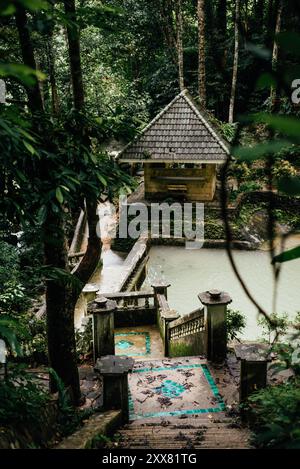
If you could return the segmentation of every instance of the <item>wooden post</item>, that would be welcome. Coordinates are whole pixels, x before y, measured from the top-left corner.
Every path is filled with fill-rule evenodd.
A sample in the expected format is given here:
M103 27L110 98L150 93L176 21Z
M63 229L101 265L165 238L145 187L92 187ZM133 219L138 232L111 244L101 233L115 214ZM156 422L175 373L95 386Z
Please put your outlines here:
M227 305L233 301L227 293L216 290L211 290L199 294L198 297L203 305L206 307L207 319L207 359L216 363L222 363L226 359L227 351L227 338L226 319Z
M105 410L122 409L122 420L124 425L129 422L129 401L128 378L128 373L134 368L134 359L128 357L111 355L103 357L97 360L95 368L95 372L99 373L103 378L103 403Z
M116 302L103 297L96 299L91 306L91 310L93 317L93 341L94 363L95 363L97 359L103 356L115 354L114 329L114 316L117 306Z

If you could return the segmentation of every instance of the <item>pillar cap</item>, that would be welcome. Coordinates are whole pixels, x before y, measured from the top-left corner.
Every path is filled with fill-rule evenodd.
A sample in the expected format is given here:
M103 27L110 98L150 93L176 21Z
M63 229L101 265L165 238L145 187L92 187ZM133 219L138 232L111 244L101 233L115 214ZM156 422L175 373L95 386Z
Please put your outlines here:
M97 359L94 369L96 373L97 372L103 375L116 376L125 374L129 373L133 369L135 362L133 358L125 356L108 355Z
M101 296L97 298L96 297L95 302L99 307L104 308L105 308L108 302L108 299L106 297L102 296Z
M180 318L180 314L175 310L173 309L169 309L171 310L167 310L161 311L161 316L164 320L168 321L172 321Z
M97 293L99 290L99 286L95 284L91 283L87 283L89 284L86 284L82 291L84 293Z
M233 301L232 300L229 294L215 289L212 289L202 293L199 293L198 297L202 304L207 306L212 305L225 305L229 304Z
M167 288L171 286L171 284L166 281L167 282L162 281L158 281L153 283L152 282L151 287L156 289L161 288Z
M97 297L92 303L90 308L91 308L92 315L93 314L110 312L114 311L117 307L117 305L116 301L107 299L108 298L102 297Z

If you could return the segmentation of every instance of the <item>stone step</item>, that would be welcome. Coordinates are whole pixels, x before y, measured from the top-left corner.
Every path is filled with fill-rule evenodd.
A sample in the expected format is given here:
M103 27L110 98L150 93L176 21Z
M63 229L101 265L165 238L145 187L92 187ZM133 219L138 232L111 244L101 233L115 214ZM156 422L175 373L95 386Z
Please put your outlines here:
M231 419L227 417L215 421L206 416L206 418L194 419L187 419L183 422L174 421L166 423L162 422L144 423L140 424L137 422L127 425L117 432L118 437L117 439L119 447L124 448L136 449L140 448L151 449L161 449L206 448L220 448L224 449L235 448L250 448L249 437L249 431L241 427L236 427L237 424Z
M173 417L170 419L165 419L163 420L158 418L154 419L142 419L134 421L124 427L125 428L130 428L132 429L136 427L138 428L155 427L164 427L172 426L177 428L190 426L191 427L197 427L201 425L209 425L226 424L230 424L234 425L235 422L233 418L231 418L220 412L216 415L210 417L204 414L197 415L192 418L179 418Z

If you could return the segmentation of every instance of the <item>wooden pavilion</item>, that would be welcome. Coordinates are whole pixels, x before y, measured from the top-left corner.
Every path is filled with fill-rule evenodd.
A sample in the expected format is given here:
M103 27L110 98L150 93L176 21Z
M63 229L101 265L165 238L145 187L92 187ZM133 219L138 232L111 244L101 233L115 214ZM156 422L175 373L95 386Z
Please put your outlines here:
M229 154L228 144L222 139L213 126L204 112L198 108L188 91L184 90L177 96L156 116L142 132L119 153L118 158L119 163L128 163L132 165L143 164L144 170L145 198L151 200L162 200L172 197L182 197L188 201L210 201L214 198L216 187L216 167L224 163Z

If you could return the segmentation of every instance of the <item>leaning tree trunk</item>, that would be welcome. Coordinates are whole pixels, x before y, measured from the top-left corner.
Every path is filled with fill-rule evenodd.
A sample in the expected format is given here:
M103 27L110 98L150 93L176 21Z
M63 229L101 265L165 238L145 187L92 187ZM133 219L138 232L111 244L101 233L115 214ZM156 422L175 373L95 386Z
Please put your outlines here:
M281 29L282 16L283 8L283 0L279 0L276 22L275 30L275 34L273 47L272 58L272 71L276 73L278 61L278 55L279 51L276 36L280 33ZM270 95L271 107L272 112L275 112L277 109L277 91L276 87L272 86Z
M230 102L229 109L229 123L233 123L234 117L235 102L236 96L237 80L238 72L239 50L239 33L240 11L240 0L236 0L235 7L235 35L234 56L233 69L232 82Z
M183 43L183 25L182 4L182 0L178 0L177 11L176 10L177 24L177 44L178 64L179 86L181 91L184 90L185 86L184 81L184 66Z
M100 261L101 257L101 250L102 246L100 237L98 235L97 231L97 227L99 220L97 213L97 200L89 200L89 198L86 202L86 211L88 227L89 232L87 249L85 254L74 274L80 281L83 284L87 283L89 279L97 267ZM75 294L75 304L77 300L77 298Z
M198 22L198 89L201 108L206 108L206 69L205 60L206 56L205 51L205 0L198 0L197 8Z
M79 402L80 394L79 378L75 350L75 337L73 312L70 308L70 300L73 291L60 279L47 280L46 287L47 338L50 367L54 369L66 387L70 387L76 404ZM45 256L45 264L50 267L59 268L68 273L68 262L66 254L66 247L63 220L63 210L54 214L49 207L48 217L43 227L44 235L43 239ZM34 57L34 53L27 23L26 11L18 6L16 14L16 21L23 60L24 64L36 70L36 63ZM38 117L43 111L43 104L38 83L31 88L27 88L29 106L41 140L47 148L53 144L46 139L51 138ZM42 161L39 170L41 179L48 179L48 168ZM50 384L51 390L56 390L57 384L51 376Z

